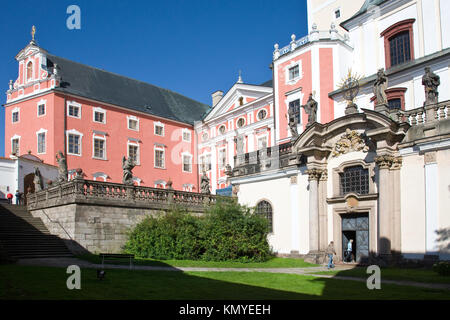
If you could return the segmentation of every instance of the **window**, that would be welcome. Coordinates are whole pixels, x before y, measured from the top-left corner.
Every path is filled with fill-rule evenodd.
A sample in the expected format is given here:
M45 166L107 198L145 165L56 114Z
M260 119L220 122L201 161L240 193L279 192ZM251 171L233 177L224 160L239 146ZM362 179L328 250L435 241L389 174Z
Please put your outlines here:
M379 35L384 38L385 56L385 61L386 69L396 65L398 65L414 59L413 26L415 19L408 19L399 22L391 26L385 30Z
M77 103L73 102L69 102L68 107L68 116L77 118L81 118L81 105Z
M12 123L20 122L19 121L19 110L13 110L12 113Z
M139 122L137 118L133 116L129 116L128 118L127 116L128 125L128 129L138 131L139 129Z
M26 70L27 68L27 75L26 77L27 81L32 80L33 76L33 64L30 60L30 62L28 62L27 66Z
M202 135L202 141L204 141L208 140L208 136L209 137L207 132L204 132Z
M225 167L226 163L226 149L224 148L220 149L219 150L219 168L221 168Z
M184 155L182 156L183 160L183 172L192 172L192 156L190 155Z
M358 194L369 194L369 174L368 169L365 169L361 166L353 166L345 168L343 173L340 173L340 193L342 196L352 192Z
M265 119L267 115L267 111L264 109L263 109L259 111L257 115L257 117L260 121L261 120Z
M140 164L139 150L139 146L138 144L128 143L128 157L132 159L135 164L138 165Z
M402 103L400 98L394 98L396 99L392 99L388 100L388 103L389 109L402 109Z
M93 121L99 123L106 123L106 110L105 110L101 108L94 108L93 111Z
M182 140L186 142L191 142L191 133L189 131L185 130L183 130Z
M38 110L37 114L38 116L42 116L46 114L46 107L45 103L41 103L39 104L38 105Z
M69 132L68 137L68 154L77 155L81 155L81 139L80 135L76 134L70 134Z
M300 102L300 101L298 98L297 100L296 100L289 102L289 108L293 108L294 110L295 115L297 119L297 123L300 124L301 122Z
M407 30L396 35L389 39L390 53L390 63L391 67L411 60L410 50L409 33Z
M20 139L18 138L13 138L11 141L11 153L17 155L19 155L19 151Z
M164 136L164 127L160 125L155 125L154 130L155 135L162 136Z
M219 127L219 132L220 134L224 134L226 130L226 127L223 125Z
M211 164L211 156L209 153L208 155L204 155L200 157L200 166L201 172L199 173L202 173L206 171L210 171L212 167Z
M257 141L258 143L258 149L268 148L267 147L267 136L262 136L264 137L259 137Z
M246 121L245 120L244 118L239 118L237 122L237 127L239 128L244 126Z
M93 157L99 159L106 159L106 142L104 138L96 137L93 138L94 141L93 146L94 144L94 148Z
M257 204L255 213L268 220L268 232L271 233L273 232L273 220L272 207L270 203L268 201L262 200Z
M291 80L295 79L299 77L299 65L297 65L291 68L289 68L289 80Z
M154 164L156 168L165 168L165 160L164 149L155 148L155 160Z
M341 13L340 9L336 9L334 12L335 17L336 19L340 18L341 14Z
M38 154L42 154L46 153L46 132L38 132L37 135L37 152Z

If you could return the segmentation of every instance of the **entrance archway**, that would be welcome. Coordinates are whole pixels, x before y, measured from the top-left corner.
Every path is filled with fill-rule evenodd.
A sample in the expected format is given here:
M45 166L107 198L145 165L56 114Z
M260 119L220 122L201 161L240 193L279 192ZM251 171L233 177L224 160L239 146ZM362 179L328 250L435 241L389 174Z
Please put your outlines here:
M35 177L34 173L30 173L24 177L24 192L23 201L26 206L27 193L28 195L29 191L30 193L34 193L35 192L34 181L34 177Z

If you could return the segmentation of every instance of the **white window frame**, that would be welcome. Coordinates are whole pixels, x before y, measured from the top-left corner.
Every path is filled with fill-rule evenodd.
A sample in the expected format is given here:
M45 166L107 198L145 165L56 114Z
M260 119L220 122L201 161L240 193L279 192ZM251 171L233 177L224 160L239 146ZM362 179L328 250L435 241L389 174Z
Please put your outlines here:
M94 107L93 110L93 122L96 123L106 124L106 110L100 107ZM95 114L98 113L102 113L103 115L103 122L97 121L95 119Z
M77 101L68 101L67 104L67 116L72 118L81 119L82 113L82 106L81 104L76 102ZM78 116L70 115L70 107L73 107L78 108Z
M37 144L37 154L46 154L46 144L47 132L48 130L41 128L40 130L36 132ZM43 152L39 152L39 136L40 134L44 134L44 150Z
M154 168L162 169L166 169L165 162L166 159L165 154L165 148L161 146L155 145L154 148ZM156 163L156 151L162 151L163 153L163 166L161 167L157 166Z
M140 165L140 146L138 142L128 140L127 143L127 157L128 159L130 155L129 152L129 146L133 146L137 147L137 154L136 158L135 165Z
M41 99L41 100L37 102L37 117L42 117L46 115L46 104L47 100L43 99ZM39 107L42 105L44 105L44 112L43 114L39 114Z
M192 136L191 132L187 129L183 128L182 131L182 141L187 142L191 142L192 138ZM189 138L188 140L184 138L185 133L186 134L188 134Z
M103 178L103 181L107 182L108 175L106 173L102 172L97 172L93 174L93 180L96 181L97 181L97 178Z
M25 65L25 83L32 82L34 79L34 63L30 58ZM32 77L28 78L28 66L31 62L31 76Z
M135 116L131 115L127 116L127 127L129 130L138 131L139 131L139 126L140 128L139 122L139 118ZM130 128L129 123L130 125L130 120L132 120L136 121L137 125L136 129L132 128Z
M16 124L14 123L19 123L20 121L20 109L19 107L15 107L11 112L11 123ZM16 113L18 114L17 121L14 121L14 114Z
M158 185L163 185L164 190L165 189L167 182L163 180L159 179L161 180L155 180L154 183L154 187L157 188L158 188Z
M11 154L15 153L14 152L13 147L13 140L18 140L18 149L16 155L19 156L20 152L20 144L21 136L17 135L15 135L10 139L11 141Z
M296 84L297 82L303 78L302 60L297 60L299 61L293 61L288 65L285 68L285 84L290 85ZM289 78L290 74L290 69L294 68L294 67L298 66L299 70L299 75L296 77L292 79Z
M165 135L165 127L164 123L157 121L159 122L154 122L154 135L164 137ZM162 133L161 135L156 133L156 129L157 127L161 127L162 129Z
M107 160L107 145L106 136L98 134L99 133L95 133L93 134L92 145L92 158L94 159L103 160ZM95 154L95 141L96 139L105 141L104 142L104 144L103 151L104 149L103 156L104 157L96 157Z
M66 135L67 155L79 156L80 158L82 155L82 142L83 134L75 129L71 129L66 131ZM79 137L79 154L69 152L69 135L78 135Z
M227 130L225 124L223 124L219 126L218 131L219 134L222 135L226 134ZM223 127L224 128L224 132L222 133L220 129Z
M245 127L247 123L247 119L243 116L239 117L236 121L236 128L240 128ZM243 119L244 120L244 124L241 126L238 125L238 123L240 119Z
M269 145L268 133L264 133L266 134L262 134L257 136L257 140L256 143L257 141L256 147L257 145L257 150L258 150L262 149L259 147L259 141L265 139L266 141L266 148L270 146Z
M218 148L218 165L219 169L225 168L227 163L227 152L226 147L220 147L222 148ZM225 158L223 165L221 162L222 158L221 157L221 152L223 151L225 155L224 160Z
M261 121L267 118L268 117L268 113L266 108L261 108L261 109L257 111L257 115L256 116L257 120ZM266 114L264 118L260 118L259 115L263 110Z
M187 152L183 152L182 154L181 152L182 160L182 172L188 173L192 173L193 163L193 158L192 154L191 154ZM187 157L191 160L189 160L190 170L188 171L184 170L184 164L185 166L184 158Z
M201 167L205 166L206 168L205 172L212 171L212 156L210 152L206 152L208 153L204 153L199 157L200 159L200 170L199 174L202 174L203 172L203 168ZM206 166L206 163L207 165L206 159L208 158L210 159L209 164L211 167L209 170Z

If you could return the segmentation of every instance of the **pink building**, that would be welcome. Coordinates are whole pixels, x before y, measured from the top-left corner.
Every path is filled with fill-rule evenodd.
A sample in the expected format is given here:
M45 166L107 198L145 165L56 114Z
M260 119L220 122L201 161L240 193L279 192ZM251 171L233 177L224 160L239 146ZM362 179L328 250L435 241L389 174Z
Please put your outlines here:
M133 171L136 184L145 186L164 187L169 180L173 182L173 188L180 190L198 191L197 168L195 158L195 137L193 133L194 121L200 120L202 115L209 110L208 106L166 89L71 61L50 54L32 41L16 56L19 66L17 81L10 81L5 108L5 156L32 153L48 164L56 164L55 153L65 150L70 175L77 168L82 168L86 179L122 182L122 156L133 157L137 164Z

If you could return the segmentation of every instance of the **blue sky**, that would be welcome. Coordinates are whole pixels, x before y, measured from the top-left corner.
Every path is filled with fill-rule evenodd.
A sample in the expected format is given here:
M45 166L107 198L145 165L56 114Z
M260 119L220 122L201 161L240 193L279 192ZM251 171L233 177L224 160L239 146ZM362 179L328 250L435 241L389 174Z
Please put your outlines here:
M270 66L274 43L278 42L281 47L288 44L292 33L300 37L307 33L306 0L221 0L107 1L82 1L46 0L42 1L2 1L0 7L3 14L0 20L0 37L4 40L0 54L0 86L3 92L2 105L6 102L6 92L9 80L17 78L17 63L13 57L31 40L30 30L32 25L36 26L36 40L41 47L56 55L167 88L207 104L211 104L211 93L217 90L226 91L236 82L240 68L244 83L258 84L271 79ZM67 7L74 4L81 8L81 30L69 30L66 26L66 21L69 16L66 12ZM4 107L0 113L0 156L4 156Z

